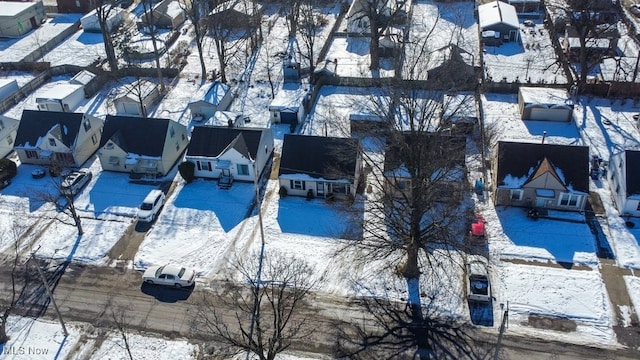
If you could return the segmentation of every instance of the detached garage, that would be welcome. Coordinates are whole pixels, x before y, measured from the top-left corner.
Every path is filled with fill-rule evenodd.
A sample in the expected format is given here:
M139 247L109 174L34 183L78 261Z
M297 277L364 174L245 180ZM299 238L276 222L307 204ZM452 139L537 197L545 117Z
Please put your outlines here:
M493 1L479 6L478 7L478 19L482 37L482 41L488 46L498 46L505 42L520 41L519 23L516 10L514 6L501 1Z
M270 113L270 119L271 123L280 123L296 125L302 123L306 115L305 110L305 103L306 89L302 88L297 84L285 84L282 89L278 91L268 108Z
M0 7L0 37L18 37L27 33L31 30L39 27L45 17L45 11L43 3L41 1L35 2L17 2L3 1Z
M552 121L567 122L572 120L574 104L567 91L562 89L531 87L519 87L518 104L522 120L531 120Z

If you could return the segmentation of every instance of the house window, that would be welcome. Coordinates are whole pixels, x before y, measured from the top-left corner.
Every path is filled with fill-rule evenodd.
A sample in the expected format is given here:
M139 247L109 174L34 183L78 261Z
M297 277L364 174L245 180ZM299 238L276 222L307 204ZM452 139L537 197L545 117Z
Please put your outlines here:
M564 193L563 192L560 196L559 205L562 206L567 206L574 207L578 206L578 203L581 196L576 194Z
M638 207L637 205L636 211L640 211L640 202L638 202Z
M183 142L186 138L186 135L183 133L182 132L181 137L181 138Z
M170 131L170 136L172 139L175 135L175 131L173 127L171 127L169 131Z
M305 190L306 186L305 181L297 180L290 180L290 185L291 189L298 190Z
M96 145L97 143L97 135L95 134L93 134L91 138L93 144Z
M50 138L48 139L49 141L50 146L54 147L56 146L56 142L54 138Z
M396 181L397 187L398 189L404 191L402 190L406 190L409 186L409 181L405 180L398 180Z
M13 143L13 141L12 136L8 135L10 136L7 136L6 140L7 138L7 141L8 145L12 145Z
M88 132L91 128L91 124L89 120L90 119L85 119L84 124L83 123L85 131Z
M244 164L238 164L237 167L237 171L238 175L242 175L247 176L249 175L249 169L248 165Z
M179 143L177 141L176 143L176 151L179 151L180 149Z
M211 163L207 161L196 161L197 169L199 170L210 171L212 170Z
M27 150L25 151L27 158L31 158L36 159L38 158L38 154L37 151L33 150Z
M347 194L348 188L350 187L346 184L340 183L335 183L331 185L331 192L332 192L336 194Z
M522 200L524 191L521 189L514 189L510 190L510 200L514 201L518 201Z
M110 156L109 159L108 163L111 165L119 165L120 159L116 156Z

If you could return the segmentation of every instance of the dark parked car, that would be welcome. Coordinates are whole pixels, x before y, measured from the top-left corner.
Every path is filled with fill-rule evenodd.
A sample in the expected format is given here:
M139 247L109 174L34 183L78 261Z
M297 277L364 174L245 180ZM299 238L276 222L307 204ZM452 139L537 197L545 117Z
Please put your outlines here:
M0 189L4 188L10 184L12 178L16 176L17 172L17 165L12 161L8 159L0 159Z

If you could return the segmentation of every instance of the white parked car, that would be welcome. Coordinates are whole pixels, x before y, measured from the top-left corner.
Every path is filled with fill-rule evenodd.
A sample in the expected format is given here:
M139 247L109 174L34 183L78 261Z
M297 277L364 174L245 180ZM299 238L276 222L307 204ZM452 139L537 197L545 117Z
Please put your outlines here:
M172 286L178 288L194 286L195 276L195 271L190 269L175 265L168 264L161 266L154 266L147 268L143 275L143 282L149 284L154 284Z
M66 176L62 182L60 190L63 195L74 196L79 193L82 188L88 184L92 177L92 173L88 170L81 170L72 172L72 173Z
M150 191L143 201L138 210L136 217L138 221L145 222L152 222L157 216L164 203L165 199L165 194L160 190L155 189L155 190Z
M485 259L481 257L474 257L467 262L467 274L468 278L467 287L467 293L469 301L488 302L492 301L491 290L491 286L489 278L488 266Z

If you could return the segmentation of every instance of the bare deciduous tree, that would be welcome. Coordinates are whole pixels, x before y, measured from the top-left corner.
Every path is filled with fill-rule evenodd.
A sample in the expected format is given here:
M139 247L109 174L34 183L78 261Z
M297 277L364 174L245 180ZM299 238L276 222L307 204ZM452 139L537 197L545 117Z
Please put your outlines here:
M298 28L301 36L302 43L304 46L304 51L301 52L303 57L307 59L309 63L309 71L313 81L313 77L315 66L315 49L317 36L322 26L326 25L327 21L324 16L316 11L311 0L304 0L300 7L300 11Z
M180 7L181 7L192 24L194 33L194 39L198 52L201 70L201 80L206 82L207 72L205 61L204 59L203 44L207 30L206 29L206 21L203 21L211 10L211 2L207 0L179 0Z
M153 47L155 64L159 86L162 93L165 91L165 87L163 78L162 69L160 65L160 59L161 55L158 46L158 32L156 22L157 24L157 16L153 10L155 1L151 0L143 0L141 1L143 12L143 17L145 25L145 28L149 35Z
M25 229L22 225L18 223L14 220L13 224L7 234L2 234L3 239L10 238L12 243L11 250L11 261L9 265L11 268L11 288L9 294L10 298L0 317L0 344L4 344L9 340L9 336L7 333L7 322L9 317L13 312L19 298L20 286L17 282L19 275L19 268L21 264L20 253L21 248L20 239ZM24 289L25 283L22 284L22 289Z
M112 35L108 23L110 18L117 9L117 0L92 0L92 5L96 10L96 14L101 30L107 60L112 71L117 71L119 67Z
M302 341L311 337L313 326L304 315L309 313L305 306L311 289L315 283L312 279L312 269L304 260L278 253L264 255L261 268L257 256L248 263L238 260L235 267L241 277L241 282L248 286L233 286L223 297L216 299L225 304L224 308L235 309L232 316L220 307L215 307L211 299L203 297L203 305L199 307L201 323L205 330L235 348L252 352L262 360L273 360L280 353L288 349L293 341ZM260 274L256 276L260 267Z

